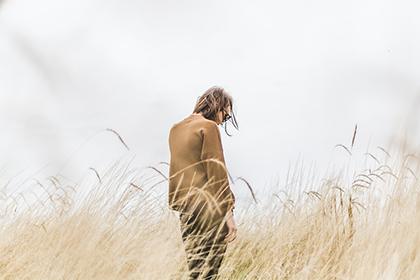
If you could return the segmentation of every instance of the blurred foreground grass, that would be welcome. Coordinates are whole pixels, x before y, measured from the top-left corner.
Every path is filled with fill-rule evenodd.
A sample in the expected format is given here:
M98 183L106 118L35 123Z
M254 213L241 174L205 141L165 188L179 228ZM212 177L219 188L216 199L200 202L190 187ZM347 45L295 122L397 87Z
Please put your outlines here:
M345 180L346 168L341 173L322 180L315 189L303 191L294 199L285 191L275 193L263 203L249 207L237 207L235 214L239 237L230 245L220 271L220 279L416 279L420 273L420 231L419 154L401 149L395 157L383 149L386 159L383 163L372 154L366 156L375 157L374 166L351 174L349 182ZM29 203L27 195L22 194L10 196L1 191L0 204L0 279L187 279L186 263L180 234L177 214L167 209L166 198L157 194L167 191L163 173L156 172L158 182L140 175L138 170L130 167L130 163L117 162L102 174L92 168L96 182L69 184L57 175L35 183L43 190L43 195L32 194L36 199ZM76 195L86 187L87 193L82 199L76 199ZM17 211L19 205L27 205L27 210ZM291 177L298 178L301 174L295 172ZM292 184L286 187L292 189L297 186ZM256 207L265 211L255 211Z

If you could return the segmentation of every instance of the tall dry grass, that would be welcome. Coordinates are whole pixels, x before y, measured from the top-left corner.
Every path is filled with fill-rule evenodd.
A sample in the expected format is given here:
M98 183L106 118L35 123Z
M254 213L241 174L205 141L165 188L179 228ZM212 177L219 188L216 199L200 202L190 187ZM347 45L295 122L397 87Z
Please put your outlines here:
M236 208L235 216L238 227L238 238L230 243L220 271L221 279L417 279L420 274L420 231L419 158L417 153L403 147L394 155L383 148L377 149L383 157L368 152L365 156L371 160L372 166L354 173L346 166L323 180L314 188L299 191L296 198L286 190L298 189L297 183L302 182L301 173L294 171L287 189L275 193L262 203ZM71 184L58 175L35 181L35 185L43 190L44 195L37 195L34 203L27 202L28 195L22 194L11 196L1 193L0 279L187 279L187 271L177 214L167 209L165 193L166 189L164 165L142 169L133 168L130 162L117 162L104 171L91 168L89 176L95 180ZM77 199L77 193L87 189L86 195ZM337 149L343 146L351 153L345 156L352 157L351 149L340 144ZM23 204L25 210L18 211Z

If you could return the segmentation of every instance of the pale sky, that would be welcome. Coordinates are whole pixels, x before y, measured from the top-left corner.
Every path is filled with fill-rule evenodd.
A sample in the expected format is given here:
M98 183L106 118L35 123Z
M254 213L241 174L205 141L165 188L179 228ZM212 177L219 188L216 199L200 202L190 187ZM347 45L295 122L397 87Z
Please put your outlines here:
M408 127L411 137L418 137L420 79L420 33L419 2L395 0L317 1L208 1L38 0L6 0L0 7L0 108L2 183L20 172L47 176L58 169L67 176L76 178L92 165L100 169L127 152L110 132L95 133L108 127L118 131L136 156L135 165L144 166L169 160L168 133L171 125L190 114L198 96L212 85L224 86L233 95L240 130L229 127L234 136L228 137L221 131L227 165L232 175L245 177L260 191L279 177L282 183L289 166L301 158L308 167L314 164L322 175L331 164L339 166L347 156L341 150L334 148L336 144L350 144L354 126L358 123L358 136L355 148L362 156L367 150L376 154L375 146L386 146L391 137ZM234 186L237 197L246 196L238 189L244 186Z

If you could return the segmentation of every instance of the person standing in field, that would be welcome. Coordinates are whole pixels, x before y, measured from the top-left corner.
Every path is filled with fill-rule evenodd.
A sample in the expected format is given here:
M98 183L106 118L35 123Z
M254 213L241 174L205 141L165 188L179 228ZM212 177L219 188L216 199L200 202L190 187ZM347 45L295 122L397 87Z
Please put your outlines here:
M222 87L212 86L199 97L192 114L172 126L169 133L170 164L169 171L169 189L168 198L169 208L179 212L181 234L187 258L187 264L189 272L189 279L216 279L227 247L227 243L235 240L237 230L233 215L233 211L235 207L235 197L229 186L228 173L226 169L220 132L218 125L226 124L229 119L237 130L238 126L233 111L233 99Z

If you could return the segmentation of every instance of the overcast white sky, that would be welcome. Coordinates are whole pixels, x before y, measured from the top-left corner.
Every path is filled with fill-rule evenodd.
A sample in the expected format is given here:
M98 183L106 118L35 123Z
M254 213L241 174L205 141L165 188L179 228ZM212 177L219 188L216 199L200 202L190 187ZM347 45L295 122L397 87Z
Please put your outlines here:
M57 169L69 176L77 176L90 166L100 167L125 153L124 148L110 132L95 133L105 128L112 128L119 132L136 156L136 165L143 166L170 160L167 139L170 126L191 113L197 97L212 85L222 85L234 96L240 130L229 129L235 135L230 138L221 129L227 165L232 175L246 177L259 190L279 176L281 182L290 163L303 159L307 165L315 164L322 174L332 162L339 165L343 152L333 148L338 143L349 145L355 123L359 127L356 147L361 155L370 147L373 154L377 145L386 146L391 136L407 126L413 136L417 136L420 83L420 22L418 1L357 0L353 1L322 0L268 1L207 1L47 0L6 0L0 8L0 149L3 179L21 172L28 174L38 171L47 175ZM240 198L239 187L234 187Z

